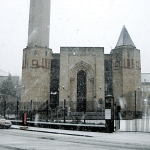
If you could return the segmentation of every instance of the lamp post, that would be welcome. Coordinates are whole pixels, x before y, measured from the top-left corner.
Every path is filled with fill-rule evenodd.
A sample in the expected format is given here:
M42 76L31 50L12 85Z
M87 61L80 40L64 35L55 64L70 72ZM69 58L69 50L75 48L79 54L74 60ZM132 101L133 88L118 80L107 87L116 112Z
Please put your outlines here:
M136 89L135 91L135 133L136 131Z
M139 93L140 87L138 87L138 90L136 91L135 89L135 131L137 131L137 126L136 117L137 119L136 109L137 105L136 107L137 99L137 91L138 91Z
M33 103L32 99L31 102L31 119L30 117L31 121L33 120L32 117L33 119L32 115Z
M6 111L6 99L4 99L4 117L5 119Z
M64 119L64 124L66 121L65 122L65 117L66 105L66 100L64 98L64 113L63 111Z
M49 113L48 100L46 100L46 114L47 118L46 116L46 122L48 122L48 118L49 114L47 113Z

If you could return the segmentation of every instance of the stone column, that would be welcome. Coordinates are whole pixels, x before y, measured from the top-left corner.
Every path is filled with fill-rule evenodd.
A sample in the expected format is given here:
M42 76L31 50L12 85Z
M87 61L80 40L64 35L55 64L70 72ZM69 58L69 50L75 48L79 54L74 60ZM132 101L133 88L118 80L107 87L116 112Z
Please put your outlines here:
M49 47L49 39L50 21L50 0L30 0L30 7L29 20L28 37L28 47L32 47L36 45L36 46Z

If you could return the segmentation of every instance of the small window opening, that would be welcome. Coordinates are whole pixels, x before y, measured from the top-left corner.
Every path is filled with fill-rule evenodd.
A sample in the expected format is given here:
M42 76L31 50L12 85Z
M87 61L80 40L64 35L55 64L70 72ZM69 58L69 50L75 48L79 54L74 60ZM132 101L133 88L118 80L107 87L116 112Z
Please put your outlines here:
M34 55L37 55L37 50L35 50L34 53Z
M47 51L45 51L45 56L47 56Z

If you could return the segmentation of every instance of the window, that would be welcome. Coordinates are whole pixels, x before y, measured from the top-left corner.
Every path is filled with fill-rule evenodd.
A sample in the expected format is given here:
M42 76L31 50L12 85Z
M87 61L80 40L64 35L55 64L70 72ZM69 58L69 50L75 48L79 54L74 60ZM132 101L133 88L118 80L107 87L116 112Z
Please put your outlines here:
M25 60L27 57L27 52L25 52Z
M138 69L139 65L139 62L137 60L136 62L136 66Z
M131 52L127 51L127 56L130 57L130 53Z
M105 93L107 90L108 84L106 82L105 85Z
M38 67L38 60L32 60L32 67Z
M37 55L37 50L35 50L34 53L34 55Z
M22 68L27 68L28 67L28 63L27 59L23 59L23 64Z
M45 52L45 56L47 56L48 52L46 50Z
M134 68L134 59L132 59L131 62L132 68Z
M98 103L101 104L103 104L103 102L102 98L99 98L99 99Z
M120 61L116 61L115 63L115 67L120 67Z
M130 59L127 59L127 68L130 68Z

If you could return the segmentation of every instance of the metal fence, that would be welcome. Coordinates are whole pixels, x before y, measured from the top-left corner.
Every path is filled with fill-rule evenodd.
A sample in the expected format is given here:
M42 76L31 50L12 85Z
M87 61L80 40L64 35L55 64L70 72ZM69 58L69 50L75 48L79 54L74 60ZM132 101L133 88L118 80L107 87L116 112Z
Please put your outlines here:
M99 124L104 124L104 121L101 121L105 119L105 117L104 108L99 109L95 112L92 111L88 112L86 111L78 112L74 110L72 112L70 108L78 104L74 102L69 103L69 106L66 102L65 106L63 107L60 107L56 104L52 104L47 100L43 102L33 102L31 99L31 102L0 102L0 115L1 115L8 119L22 120L24 112L25 113L27 114L27 121L40 121L44 122L46 121L53 122L57 122L76 123L80 123ZM96 105L96 101L94 104L93 100L91 103L90 101L85 104L90 107L90 108L95 106L93 105ZM61 104L61 103L65 103L60 101L60 105L62 106L65 104ZM54 107L55 105L55 109Z
M0 115L5 116L5 118L9 119L18 120L22 120L24 112L25 113L27 114L27 121L33 121L52 122L56 122L75 123L98 124L105 124L105 109L102 107L96 111L86 111L80 112L74 111L69 108L77 104L73 102L63 107L58 107L58 104L51 104L50 101L38 102L17 102L19 101L13 102L8 102L2 101L4 102L0 102ZM133 131L150 132L150 103L146 99L142 99L141 102L136 104L141 106L139 106L134 107L140 107L142 111L137 110L133 111L129 111L129 112L122 109L118 111L116 106L114 106L115 110L115 116L114 118L120 122L120 130L125 131ZM87 106L92 106L96 105L96 101L95 104L92 100L92 102L87 102ZM130 118L125 116L131 116L136 116ZM55 106L55 109L54 107L50 106Z

